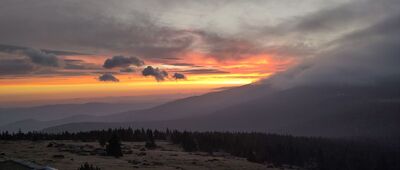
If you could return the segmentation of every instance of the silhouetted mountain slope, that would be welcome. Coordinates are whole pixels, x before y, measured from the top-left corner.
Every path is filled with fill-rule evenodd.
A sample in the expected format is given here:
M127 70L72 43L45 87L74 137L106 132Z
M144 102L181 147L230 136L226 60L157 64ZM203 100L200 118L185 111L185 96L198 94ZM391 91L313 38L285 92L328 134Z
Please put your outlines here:
M156 121L171 120L187 118L210 114L220 109L230 106L259 98L274 91L273 89L266 85L261 85L251 84L226 90L208 93L203 95L190 97L166 103L149 109L129 111L105 116L84 116L78 119L76 118L72 119L65 117L52 121L40 121L26 120L26 123L30 125L26 127L22 124L17 122L18 126L13 123L2 126L0 130L11 129L15 129L15 127L19 126L23 129L37 129L51 127L46 125L56 126L64 124L73 123L75 119L80 121L93 122L133 122ZM159 127L157 123L152 127ZM149 126L148 122L143 125ZM108 108L103 110L109 110Z
M107 116L104 119L104 121L150 121L169 120L185 118L190 117L210 114L220 109L235 105L241 103L259 98L273 92L275 90L266 85L261 85L252 84L221 91L208 93L200 96L195 96L177 100L149 109L137 111L131 111L113 115Z
M400 90L396 87L380 86L378 87L298 87L271 94L259 99L229 107L218 111L209 116L200 118L193 122L193 126L202 129L237 130L258 131L262 131L302 135L325 136L338 136L391 135L395 134L399 135L400 121Z
M394 85L381 85L377 86L351 86L297 87L280 91L271 91L258 98L233 105L228 106L212 112L204 111L202 116L200 114L190 117L166 121L149 121L145 122L123 117L126 122L135 122L131 124L137 127L162 128L172 128L194 130L218 130L241 131L255 131L284 133L298 135L323 136L333 136L337 137L352 136L383 136L400 135L400 91L398 87ZM232 97L214 99L208 95L197 97L197 100L208 100L207 103L219 102L221 100L230 100ZM186 106L193 99L189 98L174 102L176 108L184 108L178 104L184 102ZM193 113L188 107L188 111L179 109L170 111L174 111L180 114ZM158 109L152 109L147 110L148 115L158 115L158 112L150 112ZM70 128L76 124L59 126L58 129ZM98 126L102 128L106 128L110 125L106 123L99 123ZM115 119L120 119L121 114L114 114ZM99 117L98 121L104 121L104 117ZM167 112L161 112L167 118ZM81 129L84 130L85 126L80 125ZM92 130L96 125L91 125Z

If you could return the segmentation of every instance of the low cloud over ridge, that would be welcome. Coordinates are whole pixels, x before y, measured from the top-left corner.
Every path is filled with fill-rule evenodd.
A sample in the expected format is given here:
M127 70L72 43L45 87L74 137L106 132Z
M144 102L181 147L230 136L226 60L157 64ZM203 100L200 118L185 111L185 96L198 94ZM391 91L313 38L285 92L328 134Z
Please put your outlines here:
M364 29L356 31L334 41L330 45L330 49L320 54L313 58L306 60L295 67L274 76L264 81L266 83L272 84L276 87L285 88L302 85L318 85L325 84L348 85L372 85L381 83L390 80L394 80L400 78L400 15L394 15L376 24Z

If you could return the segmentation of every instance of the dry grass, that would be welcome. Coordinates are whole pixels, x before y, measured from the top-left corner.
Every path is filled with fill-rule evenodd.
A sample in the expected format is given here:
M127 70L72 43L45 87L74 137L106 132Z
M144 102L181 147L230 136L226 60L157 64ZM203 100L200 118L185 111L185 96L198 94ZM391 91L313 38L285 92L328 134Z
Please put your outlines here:
M196 170L210 169L233 170L252 169L250 170L265 169L276 169L274 168L269 168L265 165L258 164L249 162L242 158L235 157L225 154L210 155L205 153L197 152L191 153L183 152L181 148L175 145L170 144L164 141L157 141L158 148L151 150L147 150L143 151L144 146L144 142L124 142L123 144L126 150L131 150L132 154L125 154L120 158L96 155L91 155L90 151L79 153L72 153L69 151L61 151L63 147L46 147L52 141L39 141L35 142L29 141L0 141L0 152L4 153L6 157L21 159L34 162L41 165L48 165L63 170L76 170L84 161L97 166L104 170L146 169L151 170L185 169ZM59 144L65 144L65 146L82 146L83 150L87 150L101 148L97 142L58 141L55 142ZM59 158L53 157L57 154Z

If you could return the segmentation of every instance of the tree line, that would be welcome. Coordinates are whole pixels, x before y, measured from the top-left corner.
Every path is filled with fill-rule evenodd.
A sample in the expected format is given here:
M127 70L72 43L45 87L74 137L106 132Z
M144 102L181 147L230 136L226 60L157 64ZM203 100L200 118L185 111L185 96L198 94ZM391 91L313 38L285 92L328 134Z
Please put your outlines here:
M120 141L127 141L146 142L146 147L156 147L155 140L167 140L172 143L180 145L185 151L190 152L200 151L212 154L216 152L226 152L235 156L247 158L248 161L259 163L272 163L276 166L289 165L297 166L309 169L334 170L338 169L347 170L391 170L400 169L400 151L397 149L389 148L370 143L338 139L334 139L315 137L299 137L288 135L284 135L260 133L228 132L195 132L171 130L167 129L164 131L145 129L120 128L120 129L99 130L87 132L81 132L73 133L65 132L54 134L40 132L14 133L2 132L0 135L0 140L69 140L92 141L99 141L99 143L115 143L117 146ZM111 150L117 157L123 155L118 151Z

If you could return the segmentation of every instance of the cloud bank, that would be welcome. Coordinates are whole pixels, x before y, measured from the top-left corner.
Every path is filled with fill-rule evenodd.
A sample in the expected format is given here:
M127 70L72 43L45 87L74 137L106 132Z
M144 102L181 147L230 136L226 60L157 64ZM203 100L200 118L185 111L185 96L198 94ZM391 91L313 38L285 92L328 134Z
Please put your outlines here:
M276 87L285 88L302 85L324 85L328 84L341 85L373 85L383 83L392 80L398 80L400 76L400 15L397 14L387 18L371 26L364 29L355 31L340 38L330 43L330 48L324 52L319 54L315 57L307 60L295 67L276 75L271 78L263 82L272 84Z

